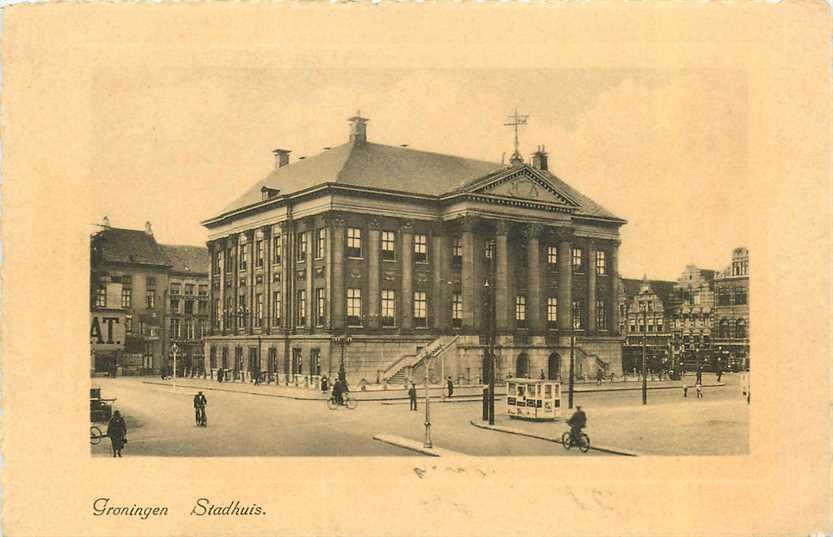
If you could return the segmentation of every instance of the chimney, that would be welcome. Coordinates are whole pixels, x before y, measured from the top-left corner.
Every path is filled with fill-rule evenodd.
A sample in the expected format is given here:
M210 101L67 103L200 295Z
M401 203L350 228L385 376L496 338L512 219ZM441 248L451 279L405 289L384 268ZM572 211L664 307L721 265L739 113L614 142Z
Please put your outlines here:
M148 220L145 225L145 233L151 236L153 236L153 232L152 229L151 224Z
M108 216L105 215L103 219L103 227L108 228L112 227L111 226L110 220Z
M357 111L356 115L348 119L350 126L350 136L349 138L350 142L356 145L362 144L367 142L367 127L366 125L369 119L362 117L360 111Z
M542 144L538 149L532 156L532 166L537 169L545 171L549 170L548 169L548 155L545 150L545 148Z
M289 155L291 152L291 150L281 149L276 149L272 151L275 156L275 169L280 168L289 165Z

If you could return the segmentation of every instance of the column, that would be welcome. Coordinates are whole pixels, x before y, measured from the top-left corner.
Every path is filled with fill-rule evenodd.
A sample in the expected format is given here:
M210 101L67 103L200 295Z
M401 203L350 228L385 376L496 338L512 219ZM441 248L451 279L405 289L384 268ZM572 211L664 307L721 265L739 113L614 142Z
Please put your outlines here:
M509 258L508 243L509 223L503 220L496 220L494 261L495 265L495 325L498 332L508 331L514 327L513 318L510 313L513 309L514 301L511 295L511 286L509 280Z
M527 295L528 307L528 325L531 331L535 332L544 331L545 329L544 317L542 315L542 305L541 298L544 291L542 287L540 249L540 238L543 231L543 226L539 224L531 224L527 226L527 234L528 238L527 249L528 297Z
M307 239L307 249L305 257L305 285L306 303L305 305L306 327L308 333L312 333L316 322L314 318L317 314L317 305L315 301L313 286L313 277L314 273L313 262L315 246L315 227L313 219L310 218L305 221L304 232Z
M618 262L618 247L621 242L617 240L612 243L609 252L609 282L610 296L609 301L611 305L611 309L609 333L614 334L619 334L619 310L618 301L619 285Z
M480 290L483 284L479 276L475 231L478 221L475 217L467 216L462 219L462 245L463 249L462 268L463 327L468 330L475 330L479 329L480 312L483 305L480 299L481 295Z
M572 290L572 231L566 228L558 229L557 236L558 275L557 310L559 335L562 337L569 336L571 328Z
M450 256L445 226L441 222L434 225L432 231L432 240L429 252L432 264L433 276L433 290L431 298L433 323L434 330L445 331L450 327L450 291L448 282L450 271Z
M254 301L255 289L255 278L254 274L255 270L255 250L254 246L255 242L255 230L250 230L246 232L247 243L245 247L247 251L248 263L246 276L247 282L247 323L246 330L249 335L253 334L255 307Z
M286 332L290 331L293 325L292 310L291 306L292 302L292 277L291 268L293 257L291 250L291 235L293 228L291 221L286 220L280 223L282 252L281 263L281 297L282 301L281 312L281 327Z
M588 259L587 266L587 305L586 309L587 313L587 327L586 334L590 335L595 334L597 330L596 315L596 281L597 277L596 270L596 257L597 245L593 240L588 241L587 254Z
M215 333L214 325L215 327L216 312L214 311L215 297L215 292L214 288L215 278L214 270L216 254L215 249L216 245L216 241L207 241L207 246L209 254L208 294L209 306L208 304L209 314L209 318L208 335L214 335Z
M402 297L401 302L401 330L406 331L413 330L413 225L411 221L405 221L400 228L401 245L401 262L402 266L401 281L401 293Z
M343 330L345 327L345 319L346 293L344 285L344 272L345 266L344 262L346 239L346 224L344 218L340 215L335 215L331 218L332 256L332 305L331 309L332 313L332 322L331 326L336 330Z
M380 229L381 225L378 218L371 218L369 223L368 246L368 302L368 326L371 330L380 328L380 256L381 233Z
M270 226L263 226L261 231L264 248L264 264L263 268L264 276L263 275L264 284L261 291L264 295L263 304L263 325L261 330L267 334L271 334L272 318L272 290L273 286L272 277L272 235Z
M240 262L239 241L239 234L232 235L232 247L234 254L232 258L233 262L231 268L232 305L234 306L231 311L230 322L232 323L233 329L232 333L236 336L239 332L239 323L237 315L239 314L239 306L238 302L239 298L239 266Z

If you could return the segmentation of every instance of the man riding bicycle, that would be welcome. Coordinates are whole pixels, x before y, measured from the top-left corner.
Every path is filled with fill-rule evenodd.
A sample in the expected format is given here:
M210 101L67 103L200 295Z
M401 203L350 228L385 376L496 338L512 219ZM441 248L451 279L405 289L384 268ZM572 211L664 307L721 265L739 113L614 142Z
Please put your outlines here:
M580 443L580 436L582 429L586 427L587 421L587 417L582 408L583 407L577 405L575 413L567 420L567 424L571 426L570 433L571 440L577 445Z
M202 391L199 391L197 395L195 395L194 400L194 405L196 416L196 420L197 426L206 426L206 419L205 408L207 404L207 400Z

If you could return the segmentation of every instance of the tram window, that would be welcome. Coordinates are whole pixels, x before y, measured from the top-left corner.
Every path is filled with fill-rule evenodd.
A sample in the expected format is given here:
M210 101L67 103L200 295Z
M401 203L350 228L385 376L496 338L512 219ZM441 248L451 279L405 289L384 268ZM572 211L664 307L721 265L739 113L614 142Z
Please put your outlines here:
M509 395L516 395L516 386L514 383L510 383L509 386Z
M529 385L528 388L529 397L535 397L536 395L536 386L534 385Z
M550 399L552 396L552 386L548 384L546 385L545 386L545 391L544 389L545 395L545 399Z
M518 397L524 397L525 393L525 386L523 385L518 385Z

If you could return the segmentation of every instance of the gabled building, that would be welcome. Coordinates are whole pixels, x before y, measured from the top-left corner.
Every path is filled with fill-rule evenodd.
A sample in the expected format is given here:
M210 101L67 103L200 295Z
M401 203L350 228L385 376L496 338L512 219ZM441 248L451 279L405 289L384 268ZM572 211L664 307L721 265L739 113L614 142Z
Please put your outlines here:
M169 309L172 289L182 289L188 284L204 291L202 319L207 319L208 255L204 247L161 245L155 240L150 222L143 231L111 227L106 216L100 230L91 237L91 268L90 301L92 321L90 334L91 346L91 374L157 374L169 368L171 344L179 341L183 346L178 367L180 375L186 373L185 365L202 355L203 348L200 316L197 295L194 300L194 313L186 314L184 304L181 311L175 312ZM196 332L173 333L169 330L170 318L182 319L182 323L193 323ZM187 335L184 339L176 334Z
M674 353L674 361L678 364L684 364L685 370L692 371L699 367L705 370L713 370L715 365L713 352L714 302L714 282L716 271L698 268L694 265L688 265L677 280L675 287L679 297L679 304L673 315Z
M499 377L566 374L572 321L576 333L577 372L621 371L621 341L617 329L617 260L621 220L564 182L549 170L547 153L541 148L527 165L517 153L508 165L369 142L366 117L351 117L348 143L289 164L289 150L275 149L276 167L220 213L204 221L211 258L211 333L206 343L211 368L232 369L230 377L248 380L260 374L262 379L315 384L323 373L332 377L343 366L351 383L400 382L421 370L429 353L443 357L445 374L466 381L482 379L489 316L485 301L493 288L495 296L496 359Z
M749 254L746 248L740 247L733 250L731 263L715 277L715 339L716 355L720 357L723 367L741 370L747 370L749 366Z
M620 310L620 333L625 336L623 348L623 368L626 373L640 373L643 349L646 357L646 370L658 372L674 368L672 349L672 334L673 318L679 302L679 298L675 290L675 281L649 280L646 275L641 279L621 279L620 292L618 306Z

